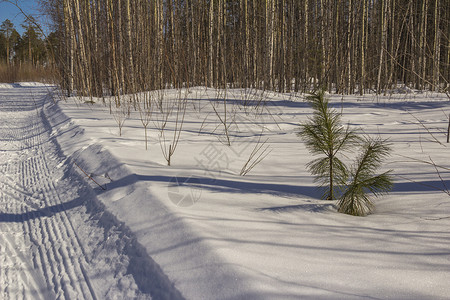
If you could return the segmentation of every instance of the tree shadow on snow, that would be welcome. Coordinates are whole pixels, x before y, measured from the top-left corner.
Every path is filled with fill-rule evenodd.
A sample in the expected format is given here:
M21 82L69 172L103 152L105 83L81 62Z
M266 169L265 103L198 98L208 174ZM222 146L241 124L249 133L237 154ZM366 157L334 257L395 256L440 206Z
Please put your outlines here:
M57 213L64 212L62 211L67 211L76 207L82 206L85 202L84 198L79 197L70 201L51 206L40 208L35 210L22 213L0 213L0 222L18 223L22 222L26 222L34 219L46 217L50 217Z
M229 193L241 193L245 194L249 193L262 194L268 194L284 196L305 196L311 198L317 198L317 188L312 186L307 186L272 183L264 183L223 179L219 179L207 177L193 176L189 177L181 176L160 176L138 175L133 174L125 177L108 185L108 190L123 187L137 181L152 182L160 182L167 183L168 187L169 187L175 184L181 186L207 190L214 192L220 193L224 192ZM173 181L175 177L177 180Z
M294 205L280 206L266 207L258 209L260 211L265 211L277 213L285 213L297 211L299 210L320 213L318 212L323 212L331 210L335 210L336 208L335 204L331 203L327 203L325 202L329 202L325 200L323 201L326 203L320 204L302 204Z

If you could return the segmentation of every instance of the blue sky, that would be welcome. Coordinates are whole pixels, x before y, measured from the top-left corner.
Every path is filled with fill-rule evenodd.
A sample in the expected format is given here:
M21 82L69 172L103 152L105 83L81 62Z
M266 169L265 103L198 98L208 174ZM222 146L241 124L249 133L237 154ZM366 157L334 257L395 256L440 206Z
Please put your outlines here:
M13 23L17 31L21 34L23 33L23 29L21 26L25 19L18 9L13 5L9 3L0 0L0 24L6 19L10 19ZM13 2L17 2L20 7L28 14L30 14L34 17L39 20L40 19L39 14L40 16L38 1L36 0L12 0Z

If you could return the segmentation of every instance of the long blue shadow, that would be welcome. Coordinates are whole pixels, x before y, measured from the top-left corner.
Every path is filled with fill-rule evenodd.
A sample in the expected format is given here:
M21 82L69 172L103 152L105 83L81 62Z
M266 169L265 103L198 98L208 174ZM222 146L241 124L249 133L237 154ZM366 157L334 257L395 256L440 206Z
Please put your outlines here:
M85 200L81 198L77 198L70 201L52 206L50 206L35 210L27 212L17 214L11 213L0 213L0 222L20 223L43 217L50 217L55 214L72 209L76 207L82 206L84 204Z
M316 198L318 194L317 188L308 186L281 184L260 183L239 181L194 176L190 177L180 176L163 176L129 175L108 185L109 190L126 186L137 181L154 182L163 182L170 186L175 184L198 189L204 189L216 192L241 193L265 193L281 195L292 195L296 196L301 195ZM173 181L175 177L177 180Z

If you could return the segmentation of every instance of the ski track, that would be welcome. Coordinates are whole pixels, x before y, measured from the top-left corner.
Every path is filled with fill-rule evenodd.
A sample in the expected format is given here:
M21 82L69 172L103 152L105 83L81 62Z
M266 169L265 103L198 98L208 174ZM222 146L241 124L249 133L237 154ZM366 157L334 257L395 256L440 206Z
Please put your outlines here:
M119 284L126 277L126 266L116 266L108 265L109 261L128 263L120 249L108 250L103 256L95 257L92 253L101 253L105 247L110 247L111 242L106 243L109 238L120 239L119 234L110 229L106 234L104 228L98 225L84 206L84 201L79 194L82 187L81 181L68 173L68 164L61 164L65 159L51 138L51 129L48 125L43 109L47 91L40 88L36 94L30 94L27 88L14 88L0 99L0 299L93 299L116 298L150 298L140 292L134 284L121 288ZM90 234L91 240L86 240L86 234L79 238L79 231ZM72 220L76 220L76 227ZM105 282L112 286L105 286ZM92 247L86 250L86 246Z

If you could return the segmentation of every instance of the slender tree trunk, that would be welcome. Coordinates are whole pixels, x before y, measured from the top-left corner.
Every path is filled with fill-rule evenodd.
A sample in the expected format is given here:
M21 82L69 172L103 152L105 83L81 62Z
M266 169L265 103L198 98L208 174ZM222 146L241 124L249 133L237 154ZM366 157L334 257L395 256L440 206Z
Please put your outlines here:
M268 60L267 64L268 70L267 75L268 73L268 84L270 89L273 89L273 69L274 47L274 37L275 31L274 27L275 21L275 0L268 0L267 3L267 15L268 17L266 18L268 25L267 31L268 37Z
M261 42L260 35L261 37L261 31L259 26L260 22L256 19L259 0L253 0L253 22L255 29L253 44L252 51L253 49L253 55L252 59L253 63L253 77L256 82L256 87L260 87L261 83L260 72L258 72L258 63L260 60L260 53L258 50L258 43Z
M380 94L381 90L381 84L382 86L381 80L382 72L384 64L384 56L386 48L387 30L387 16L389 4L390 0L385 0L387 1L381 1L382 5L381 13L382 11L381 20L381 37L380 46L379 63L377 79L377 94Z
M73 24L72 19L70 12L68 0L64 0L63 5L64 20L65 26L66 45L67 61L66 59L67 66L65 67L68 84L67 85L67 95L69 98L72 94L74 86L74 40L72 24Z
M158 63L157 68L157 75L159 79L158 88L164 88L163 66L164 42L164 35L163 37L164 31L163 32L164 24L164 19L163 15L164 11L163 4L162 0L156 0L156 8L155 6L156 12L157 26L158 54L157 59Z
M440 46L440 12L439 5L440 7L440 2L439 0L435 0L435 10L434 14L435 18L434 48L433 55L434 53L433 62L434 60L433 69L433 77L432 84L433 82L433 87L432 89L437 92L439 91L440 87L439 81L440 81Z
M325 13L325 2L324 0L320 0L320 16L321 20L320 24L321 24L320 28L321 28L320 32L321 44L321 54L320 75L320 80L321 82L325 80L325 71L328 66L327 61L327 57L325 41L326 22Z
M114 19L113 17L113 22L117 21L117 27L116 25L118 35L117 40L117 59L118 69L120 81L120 89L119 87L120 93L124 94L127 92L126 87L125 80L124 57L125 57L123 48L124 40L122 20L122 0L115 0L115 3L117 3L116 14Z
M391 1L389 6L388 11L387 17L389 25L388 27L389 33L387 33L391 40L387 46L388 50L388 55L386 56L386 60L389 60L389 64L386 63L386 72L388 79L386 83L392 89L396 84L396 71L394 68L395 64L394 64L397 59L396 46L396 29L397 24L396 19L394 16L395 6L396 0L389 0Z
M422 70L421 78L422 84L421 83L422 88L425 88L426 82L426 72L427 64L426 53L427 41L427 37L426 32L427 34L428 12L428 1L423 1L422 12L422 23L420 35L420 48L421 54L419 64Z
M411 61L411 74L409 78L409 83L410 81L413 85L417 82L416 80L416 76L415 74L417 73L416 68L416 43L417 43L415 35L415 30L414 26L417 16L414 16L413 4L411 1L409 4L408 11L409 17L410 15L409 21L408 28L411 35L411 41L409 49L405 49L405 54L404 52L405 58L408 54L408 50L412 58Z
M352 44L353 15L353 5L352 0L348 0L349 9L348 14L347 35L347 84L346 86L347 94L351 94L352 70L352 54L353 50Z
M80 54L81 62L81 66L84 72L82 70L81 78L83 85L83 91L88 95L92 97L92 94L90 86L90 82L88 77L90 73L89 69L85 47L86 46L85 42L84 33L82 27L82 21L81 17L79 0L75 0L75 15L77 20L78 28L77 27L78 32L77 37L78 35L78 43Z
M344 89L343 85L342 84L343 76L341 76L342 69L344 69L341 65L340 61L341 59L341 44L342 42L340 36L341 38L340 26L341 28L340 7L340 2L336 1L335 6L335 26L334 24L335 32L335 67L335 77L336 91L337 93L341 93Z
M108 23L110 27L110 39L111 43L110 44L112 55L111 59L112 63L112 71L111 69L112 75L112 79L114 88L113 92L116 97L116 107L120 106L120 101L118 97L120 94L120 85L117 62L117 56L115 36L115 30L113 14L113 7L112 0L107 0L108 18Z
M248 21L249 23L248 12L248 1L244 0L243 2L242 0L243 6L243 11L244 17L243 15L244 25L244 31L245 35L244 37L245 41L244 56L244 69L245 73L244 74L243 83L244 87L248 87L249 83L249 39L250 37L249 28Z
M361 70L361 77L359 89L360 93L360 95L363 95L365 90L365 56L366 46L365 42L366 34L365 29L366 25L365 20L366 22L366 0L362 1L362 8L361 29L361 53L360 58L361 58L360 62Z
M225 45L222 45L223 31L223 18L224 16L222 12L223 4L223 0L216 0L218 1L217 6L218 6L217 11L217 25L216 27L217 31L215 45L216 43L215 68L215 85L216 87L220 87L222 79L223 72L221 63L222 61L223 52Z
M210 0L209 19L209 52L208 56L209 62L208 68L209 66L208 75L208 83L212 88L214 79L213 74L213 38L214 18L214 0Z
M126 26L127 36L128 56L129 72L128 72L130 79L130 92L133 93L135 92L135 75L133 57L132 35L131 16L130 4L130 0L126 0L125 4L126 8Z
M310 83L309 74L309 66L308 59L309 53L308 55L309 49L309 20L308 16L309 12L308 3L309 0L305 0L304 7L304 12L305 16L304 21L304 51L303 56L304 78L304 87L305 87L304 91L306 91L310 90L309 83Z

